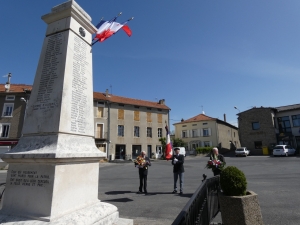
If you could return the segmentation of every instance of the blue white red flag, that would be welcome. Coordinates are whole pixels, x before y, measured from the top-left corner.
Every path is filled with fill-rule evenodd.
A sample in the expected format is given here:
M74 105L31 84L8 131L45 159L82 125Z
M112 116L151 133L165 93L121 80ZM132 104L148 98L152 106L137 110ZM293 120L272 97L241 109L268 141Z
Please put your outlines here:
M126 34L130 37L132 34L132 32L128 26L126 25L132 18L128 20L122 24L116 22L117 17L114 17L113 19L109 21L105 21L101 20L97 26L96 26L98 30L97 29L96 36L93 38L95 39L101 42L102 42L110 37L114 34L116 33L122 28Z
M170 160L172 157L172 145L171 143L169 130L167 124L165 127L167 134L167 140L166 145L165 156L166 160Z

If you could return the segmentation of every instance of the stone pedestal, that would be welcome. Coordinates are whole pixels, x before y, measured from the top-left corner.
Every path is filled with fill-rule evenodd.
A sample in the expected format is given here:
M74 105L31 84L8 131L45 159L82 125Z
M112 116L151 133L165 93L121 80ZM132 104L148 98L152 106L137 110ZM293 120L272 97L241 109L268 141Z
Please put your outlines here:
M0 213L0 223L19 224L113 224L120 218L117 208L110 204L99 202L98 195L99 160L106 155L96 148L94 139L92 63L92 53L91 48L92 34L97 30L91 23L91 17L74 1L69 1L52 8L52 12L41 17L48 25L30 99L27 106L25 122L23 128L23 135L17 146L8 153L0 155L2 159L10 164L7 174L6 189L3 201L3 207Z

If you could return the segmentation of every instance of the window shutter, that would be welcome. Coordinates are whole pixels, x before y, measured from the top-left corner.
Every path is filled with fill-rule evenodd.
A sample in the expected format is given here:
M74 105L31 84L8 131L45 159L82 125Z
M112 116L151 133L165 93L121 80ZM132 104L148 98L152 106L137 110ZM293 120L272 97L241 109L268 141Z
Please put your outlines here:
M1 123L0 125L0 137L2 134L2 127L3 127Z
M189 136L189 137L193 137L192 134L192 130L189 130L190 135Z
M212 141L210 141L210 147L212 147Z
M208 133L210 137L211 135L211 128L208 128Z
M200 129L200 136L203 136L203 129Z

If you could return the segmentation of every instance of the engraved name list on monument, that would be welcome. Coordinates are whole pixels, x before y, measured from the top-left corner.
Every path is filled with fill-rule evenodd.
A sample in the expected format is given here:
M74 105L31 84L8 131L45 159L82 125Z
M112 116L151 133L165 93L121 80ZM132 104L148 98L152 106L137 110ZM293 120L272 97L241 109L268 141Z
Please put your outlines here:
M74 44L73 67L72 91L71 115L71 131L79 133L85 133L86 126L86 122L87 102L87 95L86 93L87 87L86 68L88 65L86 54L87 52L87 44L82 39L75 35L74 38Z
M42 110L43 113L46 113L50 111L55 107L58 107L58 100L51 97L53 91L53 87L57 84L58 76L58 68L60 60L62 54L63 34L59 33L57 34L51 35L48 39L43 65L42 72L40 80L36 103L34 106L34 110Z

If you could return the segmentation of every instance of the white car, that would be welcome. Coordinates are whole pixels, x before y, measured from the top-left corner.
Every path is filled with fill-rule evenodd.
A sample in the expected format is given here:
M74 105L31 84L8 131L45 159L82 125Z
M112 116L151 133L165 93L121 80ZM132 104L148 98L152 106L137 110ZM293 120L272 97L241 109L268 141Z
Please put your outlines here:
M276 145L273 150L273 156L284 156L295 155L296 150L289 145Z
M250 153L250 150L247 149L247 147L240 147L236 149L235 152L236 157L239 156L243 156L247 157Z

